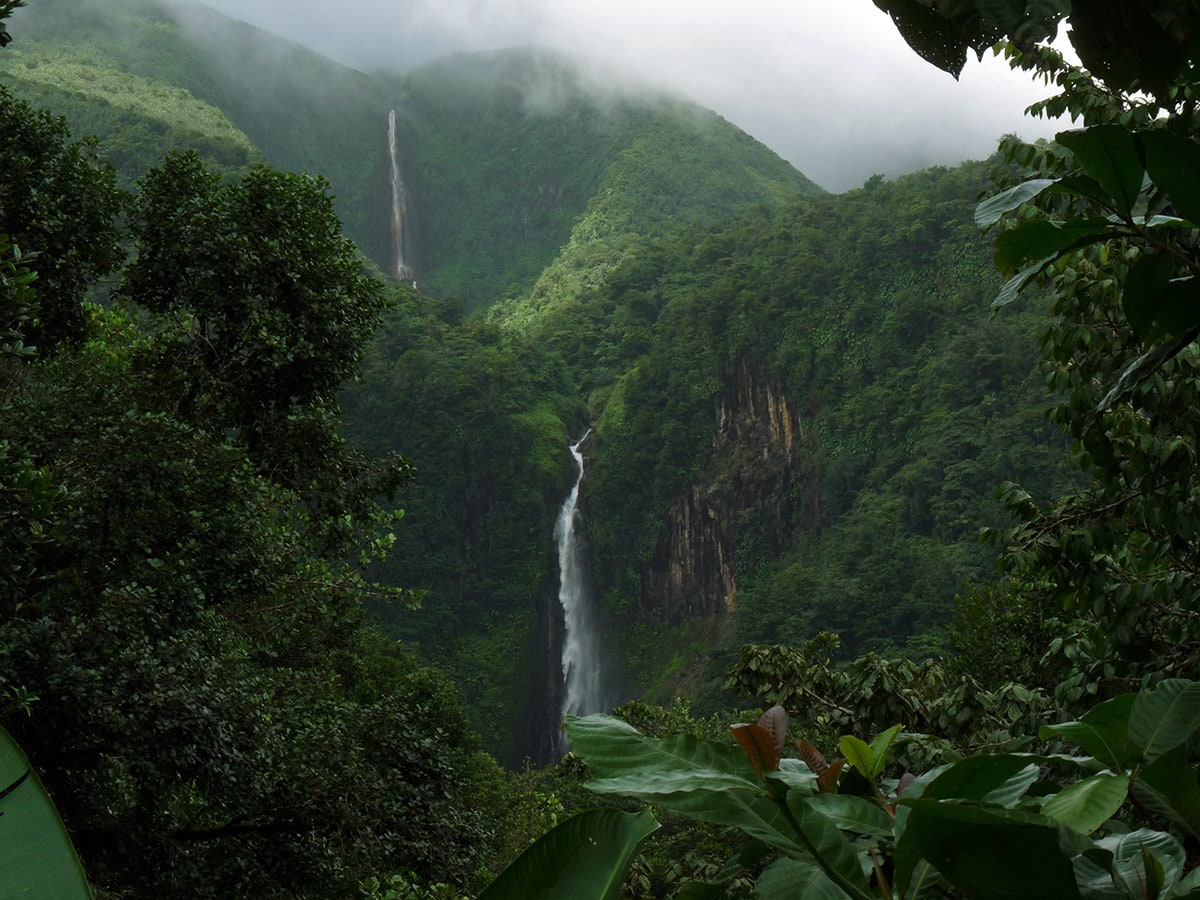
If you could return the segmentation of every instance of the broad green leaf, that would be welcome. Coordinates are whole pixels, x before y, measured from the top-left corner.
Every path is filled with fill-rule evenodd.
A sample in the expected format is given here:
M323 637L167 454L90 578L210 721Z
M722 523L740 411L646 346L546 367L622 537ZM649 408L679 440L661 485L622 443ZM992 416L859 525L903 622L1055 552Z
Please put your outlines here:
M947 19L916 0L874 0L877 7L889 13L895 25L904 39L915 52L927 61L957 78L966 62L968 47L958 29Z
M1164 191L1177 212L1194 223L1200 222L1200 146L1190 139L1167 131L1156 130L1142 133L1138 135L1145 153L1145 163L1147 171L1155 185Z
M950 766L926 786L921 796L930 798L964 800L1006 807L1014 806L1038 777L1038 766L1021 756L1006 755L980 755L966 758Z
M1127 796L1129 783L1126 776L1105 772L1084 779L1069 786L1048 800L1042 807L1042 813L1082 834L1090 834L1115 814Z
M1141 256L1129 271L1123 287L1122 304L1127 319L1138 335L1145 339L1151 338L1155 331L1155 322L1170 280L1176 269L1176 262L1165 254L1152 253Z
M1137 693L1129 716L1128 737L1141 749L1143 760L1148 764L1185 741L1200 728L1200 682L1178 679L1165 680L1151 690Z
M1096 412L1103 412L1149 377L1164 364L1175 357L1200 336L1200 324L1196 324L1166 343L1158 344L1137 358L1124 369L1114 385L1096 407Z
M995 243L994 262L1005 274L1011 274L1029 262L1054 258L1096 242L1109 239L1114 226L1107 219L1075 219L1058 225L1043 219L1033 219L1022 222L1014 228L1000 234Z
M852 735L847 735L840 738L839 747L843 755L851 766L867 779L873 779L876 762L874 752L866 742Z
M915 841L922 856L956 887L978 900L1072 900L1079 897L1070 860L1060 850L1059 829L1047 820L1007 810L989 809L939 801L927 797L921 799L900 801L912 809L905 835Z
M1093 200L1101 205L1109 205L1109 198L1103 187L1093 178L1087 175L1077 174L1061 178L1053 190L1057 192L1070 193Z
M610 716L596 715L583 718L568 717L565 724L574 752L586 759L593 777L587 784L589 789L601 793L618 793L653 800L660 795L706 790L745 789L755 792L762 792L761 781L740 749L716 744L686 735L660 739L644 735L624 721Z
M907 823L912 811L909 806L899 805L896 810L894 829L896 840L896 848L893 859L894 874L893 879L899 894L907 900L915 900L924 896L937 886L941 875L930 863L922 858L915 841L907 832ZM940 766L922 774L904 790L904 798L915 799L923 796L926 789L950 767Z
M1045 726L1040 729L1039 735L1042 740L1047 740L1056 735L1072 741L1112 770L1120 772L1124 770L1125 764L1137 758L1140 749L1129 739L1129 721L1135 695L1126 694L1098 704L1077 721Z
M1058 179L1032 179L1001 192L977 205L975 212L975 222L978 227L985 228L993 224L1006 214L1018 208L1040 194L1050 186L1058 184Z
M785 858L777 861L762 872L755 884L755 897L761 900L845 900L851 896L830 880L820 868L810 861Z
M1083 896L1089 900L1130 900L1127 896L1113 881L1111 873L1112 853L1098 848L1092 848L1072 858L1072 866L1077 886Z
M1167 896L1179 881L1186 858L1184 851L1177 840L1168 834L1147 829L1140 829L1129 833L1109 836L1096 841L1096 847L1112 854L1110 869L1113 882L1130 896L1139 897L1146 896L1145 887L1156 880ZM1148 896L1160 896L1156 891Z
M834 883L853 896L869 896L866 892L868 881L854 846L831 819L822 813L812 797L787 797L789 820L799 828L798 842Z
M768 798L765 787L740 750L685 735L659 740L645 735L615 717L595 715L584 718L567 717L566 728L575 752L586 759L594 777L585 786L598 793L613 793L649 801L667 809L700 820L742 829L748 834L790 854L805 852L779 803Z
M1145 340L1160 340L1178 335L1200 323L1200 280L1190 277L1172 278L1176 270L1176 263L1167 254L1148 254L1141 257L1131 270L1123 287L1122 303L1126 316L1137 333Z
M1134 786L1135 793L1143 803L1156 812L1171 820L1194 837L1200 838L1200 789L1195 770L1190 766L1186 745L1182 744L1160 756L1152 763L1138 770L1138 778Z
M67 900L92 896L82 867L62 822L38 776L32 769L24 753L7 732L0 728L0 897L42 897Z
M877 778L882 772L886 765L887 755L891 745L904 727L898 724L889 728L875 737L870 746L874 759L874 766L870 777Z
M782 796L783 791L779 790L780 787L806 795L815 793L819 788L817 776L800 760L792 758L785 758L780 760L778 769L765 775L764 780L773 786L777 792L777 796Z
M836 824L838 828L857 834L880 836L890 836L893 832L894 819L876 801L863 797L841 794L823 793L813 795L810 801L814 807Z
M1055 261L1054 257L1044 258L1022 269L1006 281L990 306L991 310L998 309L1016 300L1020 292L1028 282L1041 273Z
M479 900L560 900L565 897L580 900L614 900L620 896L626 874L640 843L660 826L648 809L634 815L606 808L584 812L565 821L540 838L515 860L480 896Z
M1108 195L1112 208L1122 215L1130 214L1141 192L1145 174L1137 143L1130 131L1118 125L1100 125L1085 129L1058 133L1056 141L1073 152L1086 173L1097 181Z
M1191 898L1200 894L1200 866L1192 870L1188 875L1181 880L1177 888L1178 892L1177 896Z

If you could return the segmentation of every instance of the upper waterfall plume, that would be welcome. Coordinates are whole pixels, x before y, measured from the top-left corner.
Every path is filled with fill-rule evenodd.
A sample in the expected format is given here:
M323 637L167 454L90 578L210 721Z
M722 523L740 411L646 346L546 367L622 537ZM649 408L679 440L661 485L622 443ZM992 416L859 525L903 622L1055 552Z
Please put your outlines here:
M399 160L396 111L391 109L388 118L388 145L390 161L392 254L392 276L399 280L410 280L414 278L414 271L407 263L405 257L405 230L408 202L408 194L401 175Z

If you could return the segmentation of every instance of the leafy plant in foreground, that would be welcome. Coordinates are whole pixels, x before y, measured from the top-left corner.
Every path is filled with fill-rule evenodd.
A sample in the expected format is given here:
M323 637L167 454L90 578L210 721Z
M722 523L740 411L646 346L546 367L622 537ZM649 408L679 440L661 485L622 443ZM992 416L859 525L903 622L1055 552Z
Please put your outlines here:
M1042 741L1075 745L1075 752L977 754L900 780L885 777L889 750L901 727L892 726L869 742L848 735L839 742L843 758L829 763L809 743L796 742L802 759L784 757L788 716L775 706L756 723L732 726L738 747L687 736L651 739L621 720L603 715L568 719L566 727L575 750L589 762L591 791L635 798L697 820L739 829L753 840L715 879L687 883L676 896L701 899L726 896L725 885L747 870L756 873L758 898L918 898L928 896L990 898L1200 898L1200 868L1190 867L1184 844L1200 834L1200 787L1186 747L1200 726L1200 682L1172 680L1099 704L1077 721L1043 727ZM578 815L548 833L494 883L482 897L612 897L637 845L655 829L650 812L631 815L606 810Z

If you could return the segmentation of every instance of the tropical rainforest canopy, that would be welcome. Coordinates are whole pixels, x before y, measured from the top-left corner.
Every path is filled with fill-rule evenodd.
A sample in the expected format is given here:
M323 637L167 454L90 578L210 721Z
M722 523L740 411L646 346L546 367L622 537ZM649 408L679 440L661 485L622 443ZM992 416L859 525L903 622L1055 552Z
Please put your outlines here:
M1200 228L1199 12L1185 1L877 0L918 54L957 75L970 51L996 50L1055 89L1034 111L1074 120L1054 143L1004 138L994 157L830 195L729 123L674 97L595 96L568 59L531 50L458 57L400 76L367 76L282 45L254 91L228 62L265 39L208 11L198 32L154 0L0 2L0 343L0 791L2 845L20 848L59 811L66 833L48 866L99 897L1017 897L1200 897L1200 507L1197 502ZM568 444L587 432L581 517L614 711L566 720L572 752L561 760L555 518L573 477ZM397 167L407 190L404 251L416 279L392 279ZM49 889L29 861L3 865L0 884ZM1048 43L1067 24L1078 65ZM549 83L554 103L528 102Z

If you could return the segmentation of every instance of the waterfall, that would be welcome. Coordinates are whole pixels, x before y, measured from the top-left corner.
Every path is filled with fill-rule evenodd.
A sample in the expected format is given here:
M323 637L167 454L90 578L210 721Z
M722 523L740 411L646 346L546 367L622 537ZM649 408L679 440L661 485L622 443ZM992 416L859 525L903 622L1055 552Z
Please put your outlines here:
M399 160L396 110L391 109L388 118L388 145L390 161L392 256L393 262L391 275L398 280L413 280L414 272L405 259L405 225L408 202L407 190L402 179Z
M585 715L603 711L605 696L601 682L601 663L598 630L576 507L584 471L583 456L580 446L590 433L590 428L579 440L569 446L578 471L572 490L562 506L555 528L560 572L559 600L562 608L564 629L561 658L563 683L562 715Z

